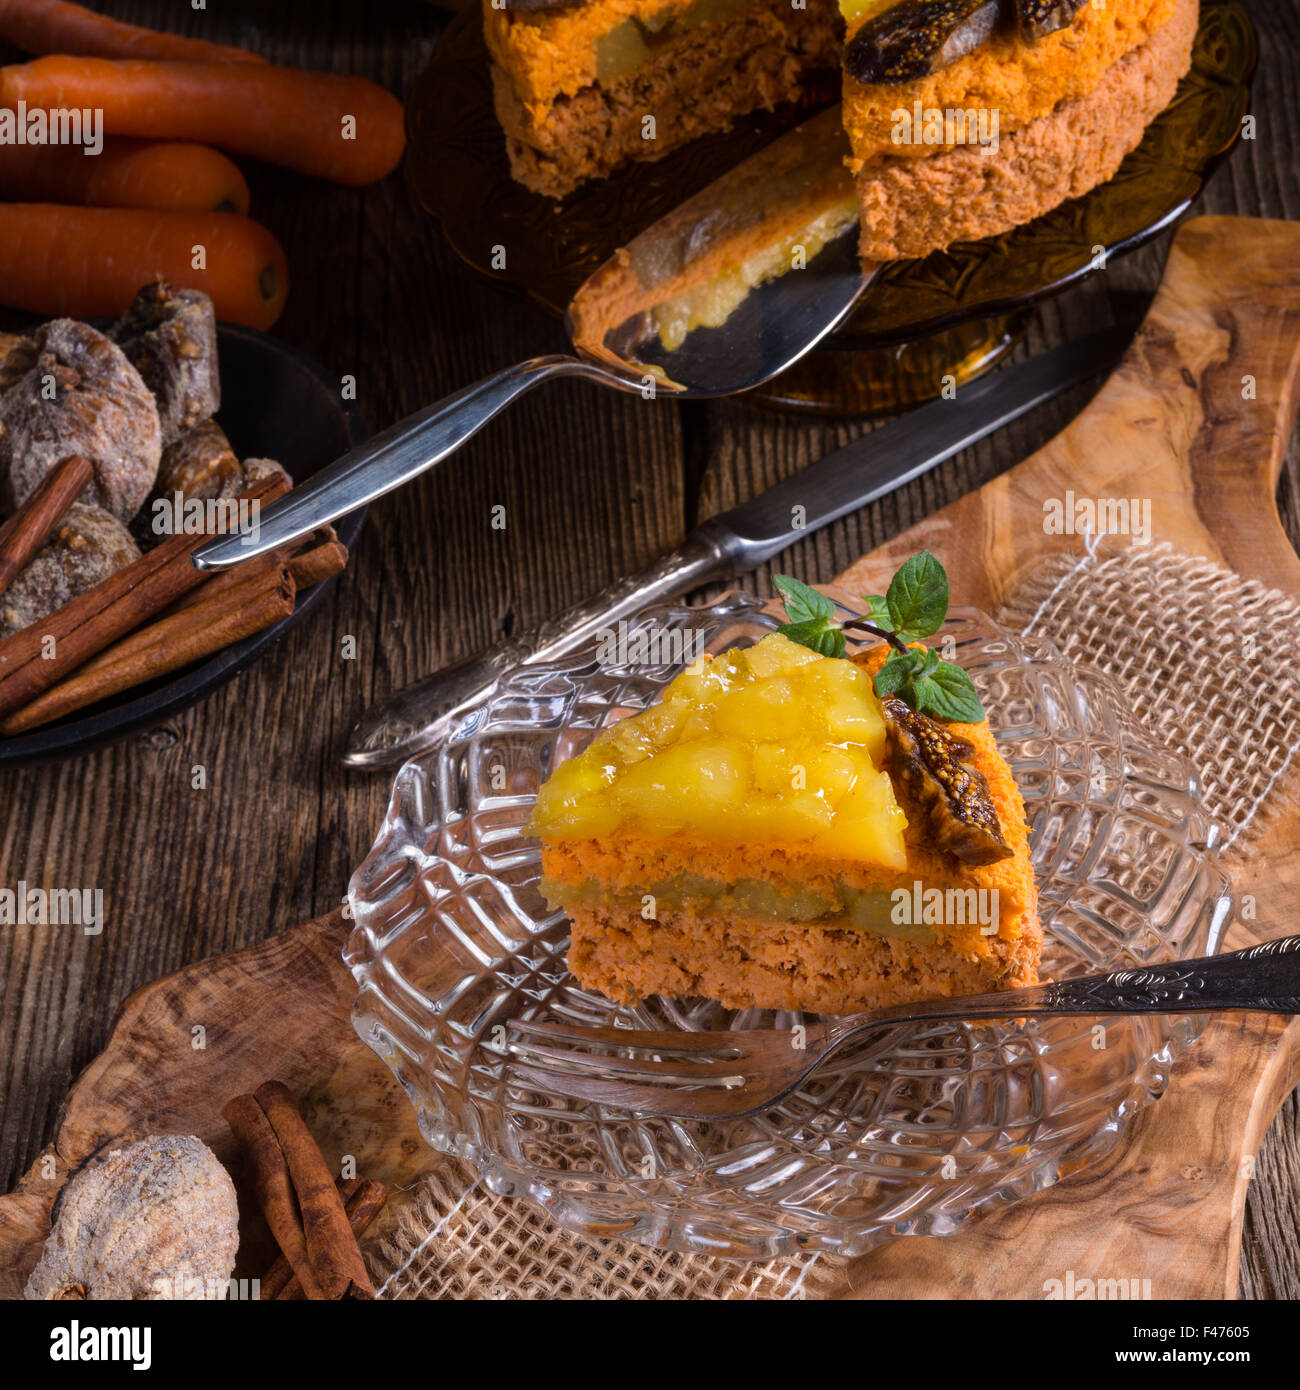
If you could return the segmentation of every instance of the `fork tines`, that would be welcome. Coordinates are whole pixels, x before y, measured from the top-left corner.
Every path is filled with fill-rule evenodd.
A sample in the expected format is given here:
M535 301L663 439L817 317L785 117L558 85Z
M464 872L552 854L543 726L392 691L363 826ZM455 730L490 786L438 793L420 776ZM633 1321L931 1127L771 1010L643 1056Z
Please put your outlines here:
M733 1087L744 1083L734 1064L742 1054L740 1048L725 1045L703 1051L691 1045L691 1035L679 1032L587 1027L529 1020L514 1020L508 1027L507 1050L524 1064L517 1068L519 1076L534 1080L566 1075L583 1077L587 1084L601 1077L616 1085L615 1077L633 1075L651 1085Z

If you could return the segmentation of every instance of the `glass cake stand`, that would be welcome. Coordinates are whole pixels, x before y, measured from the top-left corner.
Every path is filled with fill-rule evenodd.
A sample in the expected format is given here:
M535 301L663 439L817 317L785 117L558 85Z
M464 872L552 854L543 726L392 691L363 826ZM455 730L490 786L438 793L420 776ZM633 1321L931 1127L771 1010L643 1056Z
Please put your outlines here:
M1036 305L1169 228L1188 210L1219 161L1240 137L1258 49L1250 18L1240 0L1203 0L1191 69L1173 99L1111 181L1006 234L883 268L843 327L807 359L746 398L778 408L861 415L896 411L934 397L947 374L959 385L994 366L1024 333ZM502 131L493 108L489 63L477 5L453 16L408 101L406 174L418 201L440 224L455 252L474 270L531 296L559 318L580 284L618 248L746 157L839 98L840 72L812 76L802 103L740 118L730 131L696 140L656 162L631 164L556 201L534 193L511 180ZM505 268L493 263L497 247L506 247Z
M540 782L603 727L654 702L681 666L599 666L590 650L554 664L517 670L440 745L400 770L379 838L349 887L355 926L344 955L359 985L353 1024L404 1085L429 1144L474 1166L492 1191L535 1201L567 1228L595 1236L624 1236L656 1247L755 1258L815 1249L854 1256L898 1234L948 1235L985 1213L1043 1189L1115 1148L1134 1112L1163 1093L1174 1057L1200 1030L1193 1016L1047 1020L891 1027L832 1057L788 1100L754 1117L719 1124L650 1118L549 1093L521 1080L501 1048L507 1020L524 1017L661 1029L791 1027L798 1014L727 1010L709 1001L652 999L624 1008L581 988L566 970L567 923L539 895L539 844L523 834ZM975 610L955 610L944 630L977 685L1027 806L1045 937L1043 974L1057 978L1215 952L1228 917L1227 882L1211 854L1216 833L1201 814L1192 770L1131 721L1120 689L1100 674L1068 664L1050 643L1018 639ZM689 628L711 653L758 640L778 624L754 597L733 594L709 607L662 606L645 612L630 629Z

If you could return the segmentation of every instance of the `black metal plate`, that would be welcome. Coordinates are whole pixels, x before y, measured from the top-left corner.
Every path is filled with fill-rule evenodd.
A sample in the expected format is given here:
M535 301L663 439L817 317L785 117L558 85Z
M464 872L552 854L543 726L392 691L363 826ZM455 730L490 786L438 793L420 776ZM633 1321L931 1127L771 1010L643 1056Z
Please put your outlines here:
M268 457L278 460L298 484L368 437L357 408L341 399L338 380L296 349L255 330L223 323L218 330L222 404L218 418L239 457ZM196 702L253 663L318 606L333 583L331 579L304 591L292 616L178 674L104 702L50 726L0 741L0 767L77 755L159 723ZM342 519L336 526L340 538L352 551L363 527L364 508Z

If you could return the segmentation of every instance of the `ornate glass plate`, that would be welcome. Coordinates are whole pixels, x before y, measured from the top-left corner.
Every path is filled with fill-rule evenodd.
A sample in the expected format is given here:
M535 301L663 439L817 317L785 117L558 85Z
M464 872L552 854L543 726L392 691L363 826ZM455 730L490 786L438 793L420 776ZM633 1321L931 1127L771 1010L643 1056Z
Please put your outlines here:
M1039 1021L894 1027L830 1059L788 1101L753 1118L715 1124L648 1118L539 1091L516 1077L501 1047L506 1020L526 1016L650 1028L789 1027L798 1015L728 1011L708 1001L651 999L629 1009L581 989L565 969L566 921L540 898L538 845L523 834L540 781L606 724L653 703L683 663L600 665L592 650L553 665L518 670L438 748L401 769L379 839L349 886L356 926L344 955L359 985L353 1023L407 1089L428 1142L475 1165L493 1191L531 1198L574 1231L630 1237L653 1246L757 1257L815 1248L855 1255L897 1234L948 1234L981 1214L1042 1189L1113 1148L1135 1110L1162 1094L1174 1056L1198 1029L1192 1018ZM1195 781L1182 758L1158 748L1129 720L1120 690L1098 674L1070 666L1049 643L1020 641L974 610L956 610L944 631L980 689L1001 747L1026 798L1046 938L1044 974L1061 977L1213 952L1227 918L1226 881L1212 859L1213 831L1198 809ZM777 624L754 598L732 594L710 608L663 607L646 611L628 633L694 632L711 653L754 641Z
M740 119L730 132L701 138L655 163L632 164L555 202L513 183L493 106L488 61L477 5L452 18L409 101L407 175L418 200L440 222L454 249L469 265L498 281L521 288L559 316L579 286L615 249L779 134L839 97L840 73L810 80L807 100L793 107ZM1203 0L1192 68L1172 102L1109 183L1012 232L886 268L830 346L862 350L906 342L963 322L1013 312L1068 287L1103 264L1096 247L1112 256L1134 248L1170 225L1187 210L1216 164L1239 137L1257 57L1254 29L1240 0Z

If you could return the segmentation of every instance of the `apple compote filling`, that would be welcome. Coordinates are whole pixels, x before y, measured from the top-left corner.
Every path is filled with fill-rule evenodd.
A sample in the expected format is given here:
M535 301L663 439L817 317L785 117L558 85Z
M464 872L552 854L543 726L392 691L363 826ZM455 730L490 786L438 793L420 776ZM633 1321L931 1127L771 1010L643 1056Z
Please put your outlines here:
M765 842L798 846L815 840L820 854L900 870L907 864L903 835L907 823L886 768L886 728L870 675L852 663L824 657L775 633L751 648L697 661L669 685L660 704L601 732L583 753L560 766L540 791L529 832L545 839L605 836L615 832L687 836L715 843Z
M737 917L828 928L852 928L925 945L938 940L935 931L923 921L899 920L894 890L857 888L838 883L830 893L804 888L782 891L772 884L756 879L742 879L726 884L700 875L682 874L650 884L641 894L613 894L594 878L577 885L542 879L540 889L547 901L592 908L616 906L641 911L647 894L653 898L655 910L693 908L699 911L718 910Z
M663 302L654 309L656 332L665 349L674 352L697 327L721 327L754 289L811 262L824 248L859 222L859 209L856 194L819 215L801 230L759 250L722 272L717 278Z
M649 15L629 17L596 40L596 80L607 86L632 75L669 44L705 24L731 15L750 6L753 0L696 0L684 8L679 5L669 4Z

